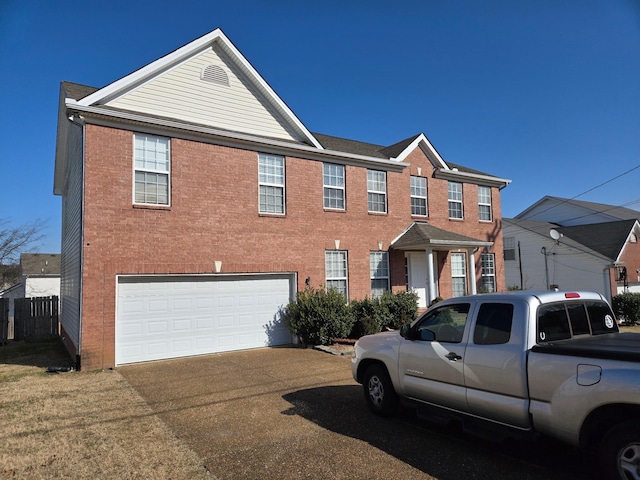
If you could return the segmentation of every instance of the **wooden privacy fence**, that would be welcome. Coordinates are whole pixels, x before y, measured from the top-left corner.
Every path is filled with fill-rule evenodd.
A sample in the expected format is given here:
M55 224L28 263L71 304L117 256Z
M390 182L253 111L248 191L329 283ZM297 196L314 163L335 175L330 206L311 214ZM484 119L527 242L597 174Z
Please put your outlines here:
M43 297L15 299L14 318L14 340L23 340L29 342L34 342L47 340L59 337L59 296L53 296L51 297Z
M8 335L9 313L9 304L10 300L7 298L0 298L0 345L4 344L8 342Z

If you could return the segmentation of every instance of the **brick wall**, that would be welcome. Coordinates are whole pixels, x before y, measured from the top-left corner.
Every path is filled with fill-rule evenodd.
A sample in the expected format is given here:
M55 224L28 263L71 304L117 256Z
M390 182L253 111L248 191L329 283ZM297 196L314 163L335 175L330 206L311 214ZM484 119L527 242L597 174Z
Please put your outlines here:
M504 289L499 191L493 188L493 222L478 222L477 186L464 184L464 221L448 220L447 181L431 178L433 167L419 148L405 160L412 165L401 173L387 173L388 215L379 215L367 213L367 169L346 166L346 212L325 211L323 205L322 162L286 157L286 216L258 215L258 179L257 152L176 139L171 139L171 206L155 208L133 207L132 202L133 176L133 132L87 124L85 147L84 245L82 359L83 369L104 368L114 366L116 274L147 274L214 273L214 261L222 261L222 272L298 272L298 289L304 288L305 279L310 276L313 287L325 282L324 251L335 248L335 240L340 240L340 250L348 250L350 298L362 298L370 293L369 252L378 249L379 241L387 251L391 242L415 220L426 221L437 227L482 240L495 241L497 288ZM427 179L429 216L412 218L410 206L410 175L418 175L418 167ZM395 291L405 289L404 253L391 251L391 287ZM446 297L451 292L448 256L441 255L440 294Z

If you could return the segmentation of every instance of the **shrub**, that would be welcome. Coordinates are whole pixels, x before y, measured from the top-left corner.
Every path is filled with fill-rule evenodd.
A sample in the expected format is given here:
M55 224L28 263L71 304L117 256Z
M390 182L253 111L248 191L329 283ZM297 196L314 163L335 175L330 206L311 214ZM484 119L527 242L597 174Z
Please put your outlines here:
M382 320L380 317L380 302L376 299L365 298L364 300L355 300L350 303L350 307L355 321L352 330L349 335L350 338L358 338L362 336L372 334L381 331L382 324Z
M351 332L354 320L351 310L347 304L344 295L334 289L325 290L308 287L296 295L296 301L290 301L283 313L284 320L292 333L297 334L305 345L329 345L334 338L344 338Z
M636 293L626 292L621 294L617 295L612 298L612 305L614 312L618 318L620 320L627 323L640 323L640 294Z
M380 325L384 328L399 329L402 325L410 323L416 318L418 309L418 296L416 292L412 291L394 293L386 292L380 298L382 324Z
M291 332L299 337L304 344L313 345L328 345L336 338L358 338L362 336L379 332L384 328L396 329L416 318L418 297L415 292L385 293L382 297L373 299L355 300L347 305L344 296L334 289L326 290L308 287L298 293L295 301L291 301L282 311L282 315Z
M418 308L417 306L418 296L414 291L394 293L386 292L380 297L373 299L365 298L364 300L354 301L350 304L354 315L355 321L354 327L349 336L352 338L358 338L362 336L378 332L385 328L396 329L400 328L404 324L409 323L416 318Z

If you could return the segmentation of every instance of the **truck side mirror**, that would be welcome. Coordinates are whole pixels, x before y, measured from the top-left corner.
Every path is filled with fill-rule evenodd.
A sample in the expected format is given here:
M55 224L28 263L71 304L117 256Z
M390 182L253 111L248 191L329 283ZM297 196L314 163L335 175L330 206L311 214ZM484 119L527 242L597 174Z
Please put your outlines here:
M403 338L410 339L409 337L409 333L411 328L411 325L409 324L405 324L401 326L400 330L400 334Z

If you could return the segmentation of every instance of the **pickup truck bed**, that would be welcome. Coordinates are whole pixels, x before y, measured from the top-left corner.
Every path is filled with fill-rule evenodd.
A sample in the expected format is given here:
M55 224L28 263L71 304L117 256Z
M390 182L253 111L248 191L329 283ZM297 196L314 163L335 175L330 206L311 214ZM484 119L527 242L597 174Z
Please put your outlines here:
M536 353L540 353L571 356L636 362L640 362L640 333L616 333L594 337L577 338L546 343L533 346L531 350Z

